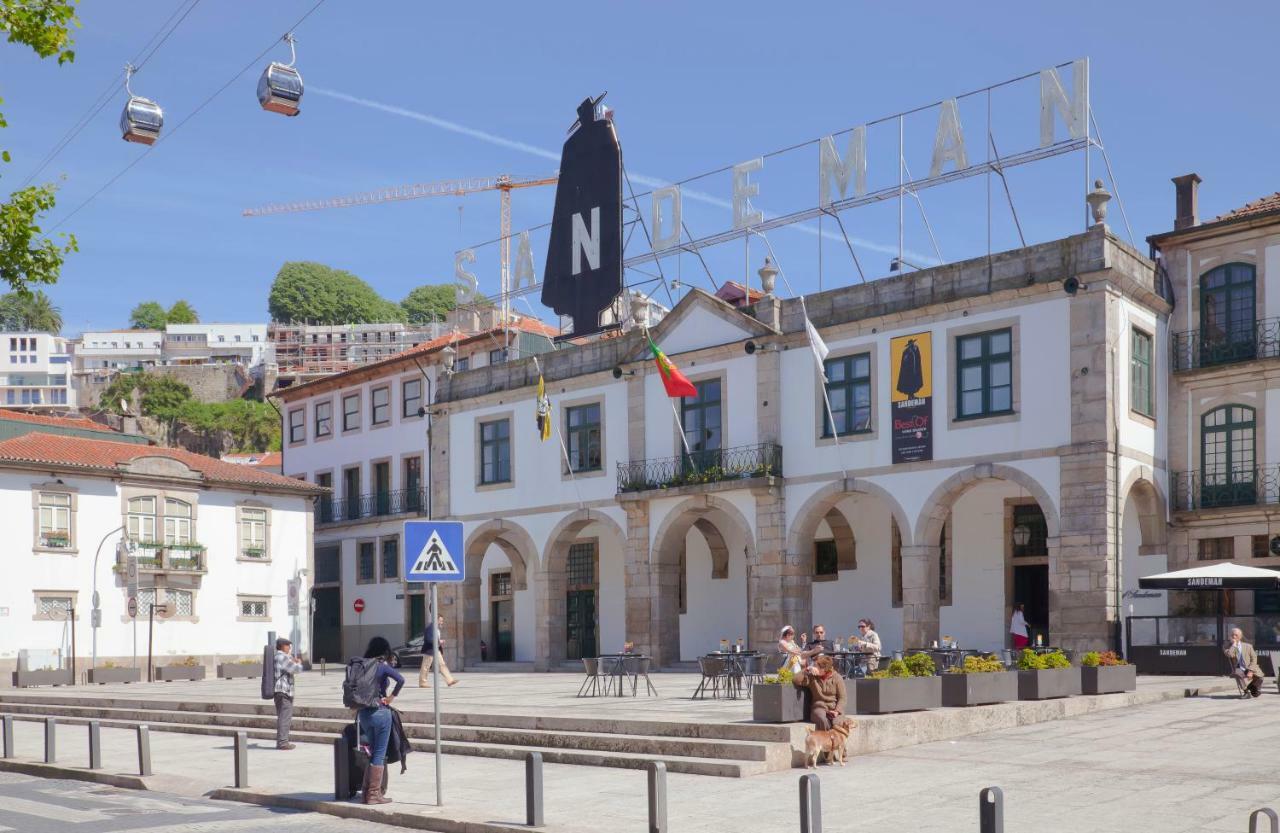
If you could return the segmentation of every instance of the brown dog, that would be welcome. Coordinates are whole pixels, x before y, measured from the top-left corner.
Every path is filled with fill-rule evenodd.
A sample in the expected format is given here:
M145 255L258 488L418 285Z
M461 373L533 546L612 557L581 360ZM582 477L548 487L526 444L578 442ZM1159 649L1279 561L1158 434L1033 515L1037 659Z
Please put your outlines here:
M846 743L851 730L857 725L855 720L841 716L837 718L831 730L811 730L805 741L805 750L806 768L815 768L822 753L826 752L828 764L838 761L844 767L846 756Z

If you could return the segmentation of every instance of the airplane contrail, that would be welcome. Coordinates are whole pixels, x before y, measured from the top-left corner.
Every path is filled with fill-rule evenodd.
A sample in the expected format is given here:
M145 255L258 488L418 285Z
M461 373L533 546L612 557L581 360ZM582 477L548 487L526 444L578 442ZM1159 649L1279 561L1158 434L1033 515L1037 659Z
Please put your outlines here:
M518 151L559 164L561 153L509 138L425 113L326 88L309 85L307 91L356 105L421 122L438 128L500 147ZM732 209L731 201L697 190L681 186L681 194L685 198L728 210ZM848 241L856 246L881 253L897 255L897 247L852 237ZM628 171L632 180L647 187L654 188L672 185L670 181L635 172ZM831 240L844 243L845 237L826 231L821 232L805 223L796 223L786 227L796 229ZM935 256L908 251L903 253L917 262L933 265L940 262Z

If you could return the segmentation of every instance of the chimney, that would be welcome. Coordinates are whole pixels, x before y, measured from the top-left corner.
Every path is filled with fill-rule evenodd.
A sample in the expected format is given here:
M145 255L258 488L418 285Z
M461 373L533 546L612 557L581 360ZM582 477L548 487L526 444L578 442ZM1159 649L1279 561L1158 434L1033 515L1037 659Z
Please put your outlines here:
M1171 181L1175 184L1176 200L1176 213L1174 225L1174 230L1180 230L1198 225L1198 184L1203 181L1197 174L1191 173L1178 177L1174 177Z

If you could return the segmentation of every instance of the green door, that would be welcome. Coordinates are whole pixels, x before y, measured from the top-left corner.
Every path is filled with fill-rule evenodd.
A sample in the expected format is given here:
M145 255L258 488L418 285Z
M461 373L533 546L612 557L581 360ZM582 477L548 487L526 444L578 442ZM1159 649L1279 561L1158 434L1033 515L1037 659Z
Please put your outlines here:
M594 589L569 590L566 597L567 607L566 614L567 634L566 657L573 660L598 656L596 633L596 606Z
M508 662L514 660L514 638L513 615L514 603L512 599L496 600L491 603L491 621L493 650L492 659L499 662Z
M337 587L313 588L311 596L315 603L313 623L313 662L324 660L331 663L343 663L346 659L342 656L341 609L341 589Z
M408 641L424 634L426 622L426 596L422 594L412 594L408 596L409 604L406 639Z

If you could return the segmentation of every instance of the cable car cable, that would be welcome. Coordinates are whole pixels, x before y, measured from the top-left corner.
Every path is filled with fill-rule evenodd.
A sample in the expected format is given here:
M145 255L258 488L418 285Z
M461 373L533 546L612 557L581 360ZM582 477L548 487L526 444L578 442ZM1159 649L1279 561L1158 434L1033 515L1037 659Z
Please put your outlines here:
M60 154L116 95L119 89L119 78L113 78L104 90L89 107L85 114L68 129L53 147L41 160L37 166L22 182L20 187L26 187ZM178 6L142 46L130 63L139 68L149 60L190 13L202 0L183 0ZM181 12L181 18L173 22ZM183 7L189 3L184 14Z
M167 133L165 139L169 139L213 101L247 72L260 64L261 60L277 47L281 38L275 37L267 48L260 53L203 101ZM119 180L130 170L149 155L159 143L148 145L143 152L124 167L69 213L52 226L50 231L55 231L86 207L95 199ZM293 32L327 1L319 0L286 31Z

